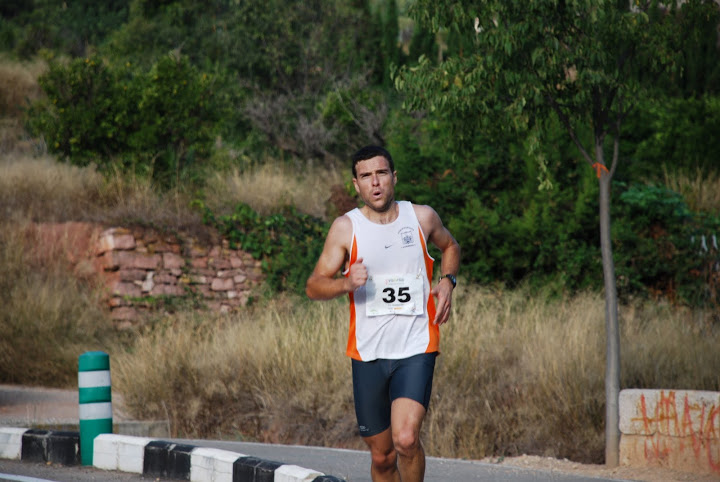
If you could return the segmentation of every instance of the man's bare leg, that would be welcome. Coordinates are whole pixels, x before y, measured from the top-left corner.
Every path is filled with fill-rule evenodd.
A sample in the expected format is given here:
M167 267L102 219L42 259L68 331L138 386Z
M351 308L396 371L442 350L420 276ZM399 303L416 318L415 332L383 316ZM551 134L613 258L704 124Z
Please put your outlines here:
M390 427L388 429L376 435L363 438L370 449L372 461L371 470L371 475L373 482L400 482L401 480L397 464L397 453L393 445L392 433Z
M393 446L397 454L401 482L420 482L424 480L425 466L425 454L420 439L420 431L426 411L422 404L408 398L399 398L393 401L391 412L391 425Z

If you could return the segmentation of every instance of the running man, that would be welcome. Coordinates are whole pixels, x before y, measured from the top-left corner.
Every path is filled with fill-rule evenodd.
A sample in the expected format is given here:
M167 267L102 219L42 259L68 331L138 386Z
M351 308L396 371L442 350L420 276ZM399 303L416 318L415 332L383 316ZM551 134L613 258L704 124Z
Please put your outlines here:
M371 473L373 481L423 481L425 469L425 455L420 439L421 426L429 404L436 356L439 351L439 327L449 320L453 292L460 261L460 247L432 207L395 200L396 173L390 153L381 147L367 145L352 156L353 184L364 205L334 219L315 269L306 283L306 293L312 300L325 300L348 294L350 301L350 327L346 354L352 359L353 389L358 428L371 453ZM433 243L442 253L440 278L432 288L433 261L427 250L427 242ZM342 268L343 277L336 277Z

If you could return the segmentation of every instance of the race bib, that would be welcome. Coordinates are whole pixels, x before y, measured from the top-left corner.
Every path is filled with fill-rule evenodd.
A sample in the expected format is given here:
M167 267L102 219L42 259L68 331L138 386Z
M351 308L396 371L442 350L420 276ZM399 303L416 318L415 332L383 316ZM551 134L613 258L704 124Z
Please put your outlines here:
M366 292L366 316L376 316L393 314L398 315L420 315L424 313L423 279L421 274L415 275L376 275L369 278L365 286Z

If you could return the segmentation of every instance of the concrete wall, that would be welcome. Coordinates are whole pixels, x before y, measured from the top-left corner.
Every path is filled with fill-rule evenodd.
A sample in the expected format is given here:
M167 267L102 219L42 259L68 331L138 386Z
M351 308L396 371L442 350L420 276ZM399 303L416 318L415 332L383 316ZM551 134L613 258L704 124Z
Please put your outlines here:
M677 390L628 389L620 392L620 429L621 433L620 454L620 465L641 467L646 466L660 466L693 473L703 473L720 475L720 392Z

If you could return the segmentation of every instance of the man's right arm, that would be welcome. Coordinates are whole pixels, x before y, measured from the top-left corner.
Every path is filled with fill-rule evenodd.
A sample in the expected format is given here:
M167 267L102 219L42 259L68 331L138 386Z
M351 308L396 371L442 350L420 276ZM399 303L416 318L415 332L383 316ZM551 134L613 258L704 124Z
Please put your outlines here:
M340 216L332 224L326 239L323 250L313 271L306 283L306 293L309 298L315 300L328 300L345 294L353 290L358 283L363 284L367 277L365 273L365 280L362 280L362 275L357 268L351 268L351 275L347 277L340 277L336 276L349 256L349 241L352 234L352 221L346 216Z

